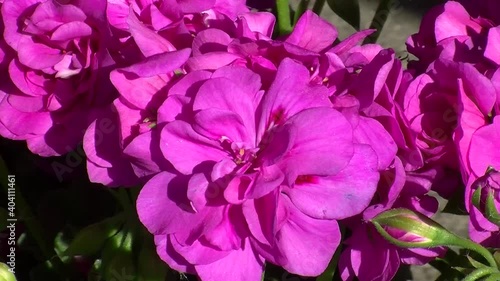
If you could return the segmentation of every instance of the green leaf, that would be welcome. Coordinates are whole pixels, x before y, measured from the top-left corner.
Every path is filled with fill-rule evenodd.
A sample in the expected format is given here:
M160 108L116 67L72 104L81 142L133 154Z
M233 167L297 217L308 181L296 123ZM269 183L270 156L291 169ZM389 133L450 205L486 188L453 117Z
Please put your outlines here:
M359 0L327 0L327 2L332 11L352 26L357 30L360 30L360 11Z
M105 280L136 281L137 269L135 265L132 247L134 238L133 231L123 230L113 237L114 239L110 239L110 243L106 243L106 245L109 250L105 250L105 254L103 251L103 261L101 265L102 272Z
M480 262L479 262L470 256L467 256L467 258L472 266L477 269L480 268L487 267L486 265Z
M498 250L494 252L493 255L498 266L500 269L500 250Z
M480 184L477 189L473 192L472 201L473 205L478 209L481 210L481 199L482 187Z
M118 215L108 218L100 222L88 226L79 232L70 244L63 254L63 255L70 256L80 255L89 256L96 254L102 250L107 240L119 231L124 221L123 213Z
M500 215L495 205L494 196L493 191L490 189L486 200L485 217L491 222L497 225L498 226L500 226Z
M154 244L145 243L142 248L139 254L137 267L138 273L138 281L153 281L164 280L167 274L168 267L159 258L154 248Z
M115 255L112 259L103 270L104 281L105 280L135 281L136 275L136 268L133 260L133 256L130 252L129 254L123 254Z

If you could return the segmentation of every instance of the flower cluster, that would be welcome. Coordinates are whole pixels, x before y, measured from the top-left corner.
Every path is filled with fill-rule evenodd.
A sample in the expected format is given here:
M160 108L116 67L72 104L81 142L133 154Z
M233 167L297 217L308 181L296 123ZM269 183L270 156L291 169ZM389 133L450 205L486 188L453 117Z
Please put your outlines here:
M421 74L411 83L413 90L407 93L403 102L406 116L412 124L412 129L419 134L419 145L426 153L428 163L453 170L461 174L460 182L466 186L465 197L466 206L470 213L470 235L472 239L489 246L500 246L496 238L499 228L491 224L479 210L471 205L472 183L483 176L490 166L500 169L500 153L495 148L500 140L500 118L496 115L500 114L500 53L497 48L500 44L500 20L497 15L490 12L500 9L500 4L496 1L480 1L480 3L450 1L431 10L423 20L420 32L412 36L407 42L409 51L418 57L419 61L410 64L410 68ZM442 192L447 193L456 180L448 178L441 188L446 187Z
M8 46L1 45L4 55L1 69L3 78L1 85L0 119L2 135L13 139L26 140L31 151L42 156L51 156L64 154L71 151L81 142L84 132L99 110L111 102L118 95L109 82L108 76L115 63L107 50L106 45L109 41L105 11L106 4L105 0L85 1L76 1L70 4L62 4L56 1L23 1L5 0L2 6L2 17L4 28L3 38Z
M419 33L408 38L408 50L418 58L405 70L393 51L376 44L360 45L375 30L364 30L338 42L336 28L309 10L298 19L290 35L274 37L275 16L271 13L250 11L243 0L4 0L1 4L3 40L0 44L0 136L26 141L31 151L42 156L62 155L81 145L86 153L89 180L111 187L144 185L137 199L137 216L154 238L158 255L173 269L198 275L203 280L260 280L266 263L272 263L301 276L319 276L327 267L337 248L343 243L338 265L342 280L392 280L401 264L423 264L445 253L443 248L401 249L385 241L368 221L387 210L403 207L430 217L438 210L437 200L428 194L432 189L447 199L463 185L471 220L471 237L478 241L497 247L500 228L486 219L483 208L470 203L479 184L498 194L498 174L483 175L493 167L500 170L500 152L495 149L500 139L500 18L490 11L500 9L498 2L485 0L479 6L469 1L451 1L435 8L424 17ZM273 1L264 1L266 9L273 6Z

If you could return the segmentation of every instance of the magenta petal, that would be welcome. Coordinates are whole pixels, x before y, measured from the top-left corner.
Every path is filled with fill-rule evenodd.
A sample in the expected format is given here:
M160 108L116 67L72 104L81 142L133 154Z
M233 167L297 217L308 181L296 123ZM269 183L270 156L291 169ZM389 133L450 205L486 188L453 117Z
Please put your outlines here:
M31 11L35 10L42 9L41 6L53 5L52 1L46 1L45 5L39 4L42 1L38 0L27 0L23 1L2 1L1 14L2 20L5 25L5 29L3 35L4 41L14 49L18 51L19 47L18 45L20 39L27 36L19 33L19 20L27 10L31 7ZM74 20L78 20L78 16L68 13L71 16L75 16ZM85 20L85 16L80 10L80 13ZM46 16L43 18L51 18L51 16L44 15ZM79 9L71 5L72 9L73 8L77 10Z
M121 30L128 30L128 25L127 21L130 9L129 2L128 0L116 0L114 1L108 1L106 11L107 17L110 24L111 25Z
M354 150L352 140L352 127L342 114L331 108L319 107L317 108L307 109L297 114L288 120L284 126L292 135L292 146L279 162L289 181L295 181L296 177L300 175L314 175L323 176L334 175L347 166L353 155Z
M279 219L278 204L279 192L275 191L255 200L247 200L242 205L242 209L246 223L253 238L257 240L260 243L267 245L272 245L274 240L274 236L278 226L283 222Z
M215 5L216 1L217 0L177 0L177 1L181 8L184 13L198 13L202 12L211 8Z
M316 52L320 52L328 48L330 48L337 37L338 33L334 26L308 9L300 18L295 26L293 31L286 40L286 42L302 47L302 48Z
M112 71L110 77L113 84L119 91L123 98L140 109L147 109L154 95L158 93L161 89L167 85L169 78L169 74L183 65L190 53L189 49L185 49L180 51L159 54L150 57L140 62L129 67Z
M143 111L136 107L129 104L129 102L121 98L117 98L113 103L114 110L116 110L118 114L119 119L118 123L120 127L119 131L120 133L120 141L122 146L126 146L130 141L130 140L136 136L138 132L135 129L137 125L142 123L144 119L142 115Z
M488 36L488 41L484 52L484 56L494 62L498 65L500 65L500 26L496 26L498 27L491 28L489 31Z
M341 279L344 281L352 281L356 277L354 272L352 268L351 262L350 251L346 250L343 250L339 258L338 265L338 270L340 274Z
M162 129L158 127L153 130L146 132L136 137L127 145L123 151L124 154L128 156L135 174L140 178L141 178L153 175L161 171L170 170L172 165L164 158L159 147L159 135Z
M228 65L241 58L239 55L226 52L214 52L199 56L191 57L186 64L186 68L189 72L197 70L215 70L223 66Z
M59 3L51 1L45 1L40 4L33 13L30 19L35 22L39 22L44 20L48 18L58 21L62 23L66 23L72 21L79 21L83 22L87 18L85 14L81 9L74 5L60 5ZM32 1L22 1L25 2L34 2Z
M214 247L218 248L219 250L226 251L239 250L242 246L242 236L246 235L246 231L247 227L242 220L242 214L240 206L229 206L224 209L223 219L220 224L215 227L209 232L205 233L204 238Z
M399 257L397 251L390 246L376 231L366 226L363 225L355 230L349 241L351 256L351 261L353 270L360 281L383 281L392 280L398 269L400 264Z
M367 65L363 69L358 77L359 81L352 89L353 93L360 101L360 105L361 109L368 107L380 93L386 83L390 73L393 68L395 61L395 55L393 50L383 50Z
M252 143L241 118L237 114L230 111L213 108L209 108L200 111L195 114L193 128L196 132L204 136L213 140L219 141L225 138L229 138L232 141L237 142Z
M171 242L174 250L178 253L190 263L196 265L203 265L210 264L219 260L229 255L230 251L222 251L213 247L207 243L204 239L194 241L191 245L183 245L179 243L176 239L174 233L173 238Z
M223 52L227 50L227 46L232 40L228 34L221 30L212 28L199 32L193 40L192 48L193 50L193 56L197 56L212 52Z
M355 33L351 35L337 44L328 51L329 52L335 53L336 55L341 56L348 52L354 47L362 43L363 38L364 39L375 32L377 31L373 29L367 29Z
M128 158L123 153L119 143L119 129L115 123L117 119L114 115L111 110L108 110L105 115L98 118L88 127L83 138L83 147L87 156L87 170L91 181L103 184L109 186L131 186L141 183L135 174L134 174Z
M313 183L295 184L295 186L287 191L291 200L296 207L307 215L317 219L342 219L350 217L360 213L366 208L372 199L375 193L379 179L379 174L377 170L377 157L373 150L368 145L356 145L354 155L348 166L335 175L323 178L317 176ZM334 207L331 202L336 202Z
M459 158L462 163L464 181L470 172L468 161L469 150L471 139L475 131L486 124L486 121L484 116L480 110L466 94L463 83L459 80L460 105L462 109L459 116L459 122L455 133L454 140L458 148Z
M248 29L252 32L257 32L261 34L270 38L272 35L276 20L273 14L266 12L261 12L257 13L246 13L240 16L240 17L245 23Z
M203 164L215 163L227 157L227 153L222 150L219 146L219 143L202 136L195 132L189 124L183 121L173 121L165 126L161 133L162 151L166 159L169 160L178 171L184 174L191 174L196 166Z
M240 280L257 281L261 280L264 267L264 259L257 254L248 240L246 238L241 249L231 251L228 255L215 262L205 265L196 265L196 271L202 280L207 281L234 280Z
M211 77L212 73L208 71L203 71L199 71L189 72L178 81L171 87L169 91L169 95L177 95L191 97L191 98L195 96L203 82Z
M0 115L0 121L8 130L16 135L26 137L45 134L53 125L53 121L51 117L49 112L39 112L27 113L21 112L17 110L9 104L7 98L4 98L0 103L0 112L3 112ZM12 118L12 116L16 116L16 118Z
M444 6L444 11L436 18L435 25L435 38L437 42L450 37L464 35L468 35L469 32L474 31L479 33L481 26L477 23L471 19L471 17L464 7L458 2L452 1L448 1Z
M365 144L370 145L378 156L378 170L384 170L391 164L394 159L398 150L398 148L396 144L391 136L387 131L377 120L369 118L364 117L360 117L358 125L354 130L354 138L357 143Z
M423 265L433 260L437 257L442 256L446 253L447 248L412 248L410 249L401 249L397 252L399 252L399 257L402 263L406 264L415 265Z
M7 99L10 105L17 110L28 113L33 112L41 112L45 109L46 103L46 97L40 96L29 96L13 94L9 94Z
M140 77L151 77L162 74L167 74L182 67L189 57L191 53L191 49L182 49L182 50L158 54L153 56L151 56L140 62L126 68L122 68L121 71L132 73Z
M63 59L64 55L60 50L51 48L46 45L34 42L31 37L23 37L19 44L23 46L18 51L18 57L20 62L25 65L31 68L40 70L47 68L52 67Z
M251 175L247 175L237 176L233 178L228 182L226 187L224 190L224 197L229 203L234 204L242 204L245 200L245 194L248 189L254 180L255 174Z
M221 220L220 211L213 208L208 208L203 212L195 213L187 197L187 182L189 178L184 176L178 176L167 172L163 172L150 179L142 189L138 197L136 206L139 218L146 228L153 234L168 234L175 233L178 242L183 243L191 239L191 243L206 231L219 224Z
M481 175L485 173L489 166L493 166L500 170L500 151L498 151L498 144L500 144L500 116L496 116L493 121L493 124L488 125L478 129L472 136L468 157L472 171L477 175Z
M212 201L219 196L220 190L218 186L212 189L210 185L206 175L202 173L194 173L190 178L188 182L187 197L193 210L196 212L203 211L207 205L209 201Z
M117 131L117 127L111 122L115 121L115 117L111 113L108 119L103 118L92 122L86 130L83 141L83 147L87 156L88 160L95 164L104 168L108 168L112 167L112 163L110 162L117 154L121 153L118 148L109 150L108 146L110 143L112 148L115 148L114 142L118 140ZM107 124L105 134L97 123L102 123ZM111 141L107 140L111 138Z
M279 167L273 164L272 166L260 167L258 172L248 175L239 176L234 178L229 182L227 187L224 191L224 196L227 201L234 204L238 204L248 199L256 199L265 196L271 192L278 189L281 184L282 184L284 177L283 173Z
M268 194L274 190L278 188L284 179L284 175L280 168L276 165L271 165L273 166L261 167L260 166L260 170L255 179L253 183L250 187L245 194L245 198L252 199L259 198Z
M147 57L154 55L172 51L176 50L172 43L162 37L152 30L148 28L141 22L136 17L135 13L131 12L128 19L129 30L136 43L139 47L142 53Z
M251 95L256 93L260 90L262 85L260 76L246 67L225 66L218 69L213 73L212 78L224 77L230 80L236 84L246 93ZM256 103L257 104L260 100L257 100Z
M189 105L191 104L191 98L186 96L174 95L169 95L167 98L159 108L157 114L157 123L167 123L171 122L175 120L191 120L192 114L190 111Z
M247 90L250 86L242 87L226 78L213 78L204 83L200 88L193 103L193 110L200 110L214 108L231 111L240 116L246 129L252 145L256 141L252 138L255 136L255 114L254 97L257 93L246 92L243 90ZM217 96L213 94L217 92Z
M148 11L147 12L151 22L151 27L152 25L153 29L158 31L163 29L167 27L174 22L172 20L176 20L178 15L173 16L172 18L173 19L169 18L170 14L169 15L163 14L161 10L155 5L153 4L148 7ZM164 6L166 2L163 2Z
M35 70L31 70L25 66L20 63L16 58L9 63L8 69L10 77L13 83L23 94L33 96L44 96L49 94L43 85L49 82L39 71ZM12 89L11 92L15 93Z
M302 65L290 59L286 58L280 64L274 80L269 90L264 97L262 101L262 115L257 121L259 125L258 130L258 138L262 137L269 128L274 125L282 125L287 119L301 111L308 108L324 106L327 107L331 106L326 87L311 85L309 71Z
M114 167L109 168L100 166L90 161L87 161L87 173L91 182L99 183L111 187L129 187L137 185L141 183L136 176L127 160L120 157L113 159L116 161L113 166Z
M462 64L460 68L463 81L463 85L467 95L474 100L477 106L485 116L490 114L496 101L497 95L496 91L491 81L486 77L481 74L473 65L469 64Z
M64 41L76 39L89 36L92 34L92 28L85 23L81 22L74 21L62 25L57 28L51 35L51 39L57 41Z
M289 272L304 276L318 276L326 269L333 255L341 240L341 236L337 221L333 220L317 220L305 215L296 209L288 200L285 196L281 196L289 208L289 216L287 220L276 235L276 240L277 246L282 254L287 258L288 263L281 266Z
M162 234L160 235L154 235L154 240L156 247L156 251L159 257L165 262L169 265L169 267L175 270L192 274L195 274L194 266L190 264L178 253L174 250L170 239L176 239L171 235Z

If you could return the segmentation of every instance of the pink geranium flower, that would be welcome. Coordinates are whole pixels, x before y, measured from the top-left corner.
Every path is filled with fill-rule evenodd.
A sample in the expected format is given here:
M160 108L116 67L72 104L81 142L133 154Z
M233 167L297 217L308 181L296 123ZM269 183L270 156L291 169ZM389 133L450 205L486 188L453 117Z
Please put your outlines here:
M121 95L106 112L98 116L96 121L87 130L84 141L84 148L88 157L87 168L91 180L110 186L132 186L144 181L169 166L168 162L156 156L159 145L159 132L164 125L171 121L170 103L164 104L166 98L190 88L190 92L205 80L211 77L211 72L226 65L236 65L248 67L260 75L263 83L262 89L267 90L275 77L277 67L287 55L304 61L312 66L319 56L314 50L323 50L332 43L337 33L334 27L308 11L299 22L299 28L285 42L270 40L275 20L271 13L249 13L239 16L228 29L238 31L232 34L237 38L232 38L222 30L212 28L201 31L193 38L192 49L184 49L177 51L162 51L163 41L149 41L136 38L140 45L147 45L152 52L146 59L129 67L113 71L109 77ZM324 34L330 34L329 38L300 42L300 34L308 30L320 30ZM115 129L103 134L104 130L101 124L118 124ZM261 50L256 52L253 46L265 44ZM318 36L307 34L308 38L317 38ZM153 31L146 29L143 34ZM291 50L288 54L281 50ZM292 41L300 45L293 45Z
M461 181L466 187L465 199L467 208L471 212L470 236L474 241L485 242L488 230L481 226L483 220L471 206L471 186L474 181L483 175L489 166L499 167L500 163L500 156L494 146L498 143L498 115L500 111L500 53L498 49L500 43L498 15L491 13L492 9L498 8L498 2L485 0L477 2L467 1L458 2L450 1L432 10L424 19L419 33L412 36L408 42L409 50L418 57L419 61L409 66L425 73L417 77L410 87L404 99L405 113L412 123L412 127L419 135L419 145L431 156L427 160L461 172Z
M26 140L31 151L42 156L51 156L64 154L75 148L81 141L85 130L101 107L108 105L116 96L107 76L114 63L106 50L106 38L105 1L76 1L72 4L63 4L50 0L29 1L25 0L17 1L6 0L2 6L2 19L5 26L4 39L13 51L12 56L7 56L9 62L8 71L10 80L3 83L0 95L0 123L7 129L2 131L2 135L9 138Z
M113 28L114 35L121 38L122 43L129 44L132 40L146 57L162 52L191 47L193 36L203 30L210 28L219 28L231 23L241 14L249 12L244 0L199 0L177 1L160 0L150 1L128 0L108 0L106 13L110 24Z
M307 276L318 276L326 267L340 240L340 235L336 220L357 214L365 208L373 195L378 179L376 157L369 145L353 144L351 126L345 117L331 106L326 87L310 84L309 70L288 58L279 65L274 81L268 90L261 90L260 76L249 70L239 67L224 67L217 70L197 88L177 96L169 96L164 104L171 104L170 111L178 112L174 120L164 126L161 133L161 149L165 158L171 162L177 173L162 172L150 180L141 192L137 205L140 219L155 236L158 254L174 269L197 274L204 280L223 280L228 278L260 280L265 260L282 266L290 272ZM183 99L182 107L173 107Z

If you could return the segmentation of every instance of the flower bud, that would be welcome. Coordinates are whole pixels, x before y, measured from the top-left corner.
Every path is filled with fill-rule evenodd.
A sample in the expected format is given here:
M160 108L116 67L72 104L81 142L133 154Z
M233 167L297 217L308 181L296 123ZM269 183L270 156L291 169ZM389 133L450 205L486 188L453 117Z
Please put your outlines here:
M0 281L16 281L16 278L14 274L12 273L10 268L4 263L0 263Z
M492 168L489 168L484 176L478 178L472 185L473 194L472 198L472 202L475 207L484 215L487 220L495 224L500 226L500 214L498 211L497 205L500 205L499 195L500 187L500 172Z
M422 214L403 208L398 208L387 211L380 214L371 220L379 233L390 242L400 247L410 248L433 247L457 244L456 240L460 238L446 230L444 227Z

